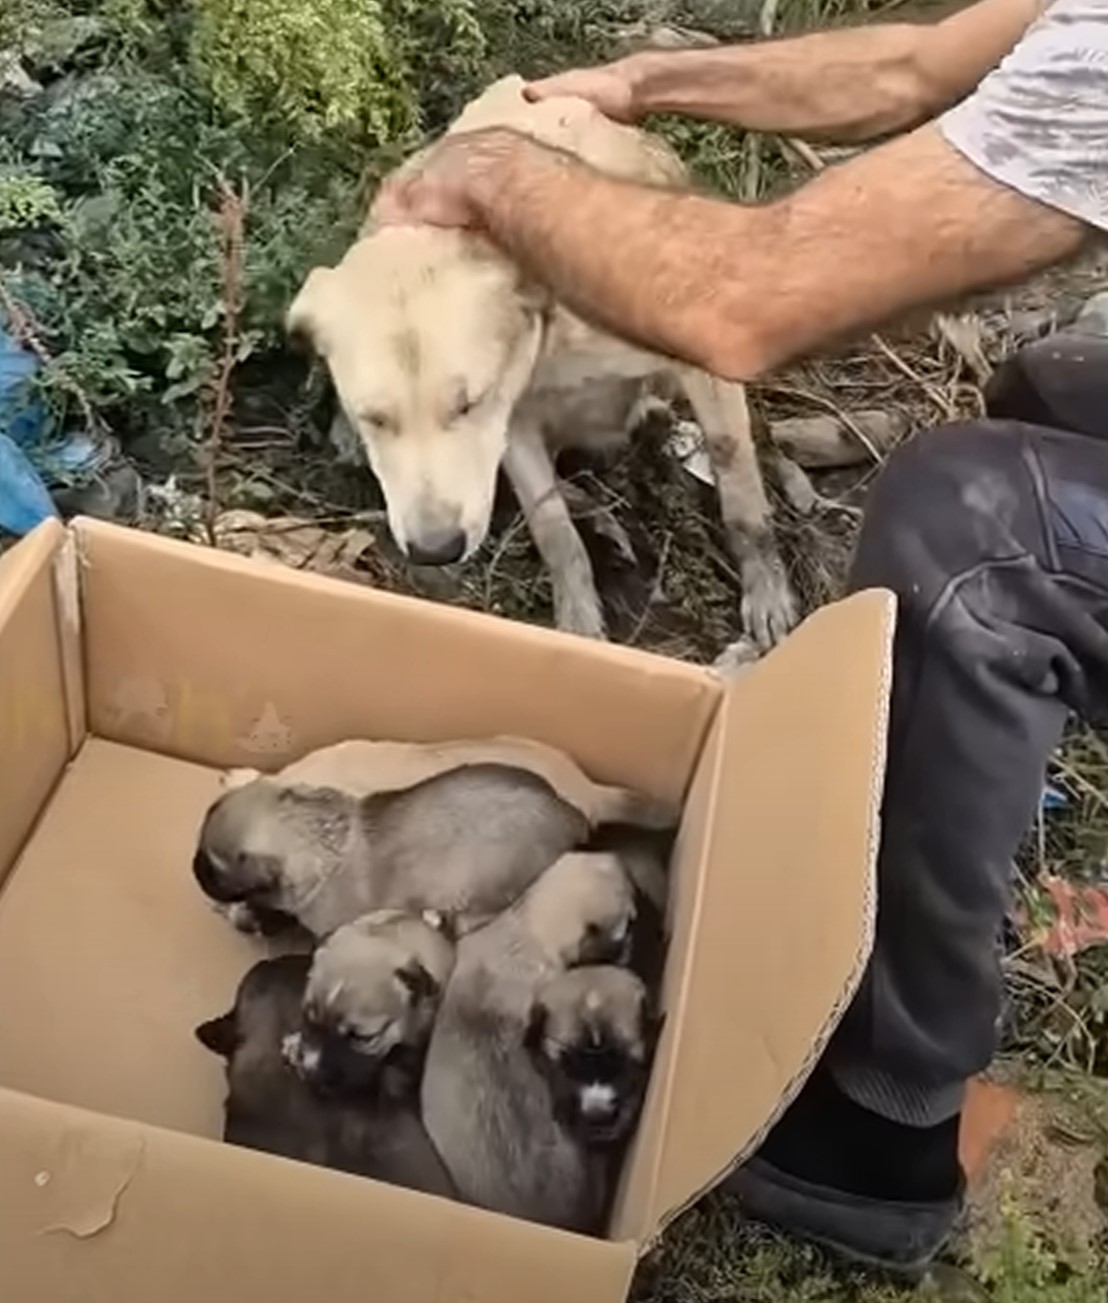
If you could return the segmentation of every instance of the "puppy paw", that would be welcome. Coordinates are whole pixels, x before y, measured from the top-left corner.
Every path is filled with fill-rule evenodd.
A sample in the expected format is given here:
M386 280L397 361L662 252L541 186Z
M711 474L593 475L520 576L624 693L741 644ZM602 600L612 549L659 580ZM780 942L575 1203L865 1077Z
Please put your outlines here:
M221 907L221 911L236 930L245 935L256 936L264 936L263 925L253 910L248 904L240 902Z
M586 595L556 591L554 597L555 623L558 630L594 639L605 640L607 636L606 625L599 601L595 593Z
M785 637L798 621L798 611L796 601L782 561L775 551L760 551L742 561L740 573L743 587L741 618L744 633L763 650L770 649Z
M261 777L261 772L255 769L245 768L233 768L223 772L220 778L220 785L223 791L230 791L245 786Z
M751 639L743 637L728 645L712 664L712 668L720 675L727 678L735 677L760 659L763 652Z

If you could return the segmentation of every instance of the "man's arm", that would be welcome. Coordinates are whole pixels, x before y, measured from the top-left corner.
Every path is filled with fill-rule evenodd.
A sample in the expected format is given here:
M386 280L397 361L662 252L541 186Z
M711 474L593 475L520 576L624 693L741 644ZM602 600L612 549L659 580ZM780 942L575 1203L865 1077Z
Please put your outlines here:
M634 122L650 114L670 112L811 139L859 142L905 130L931 118L963 97L1009 52L1043 8L1042 0L980 0L974 5L934 25L893 24L843 29L768 42L673 52L644 52L605 66L566 73L534 84L528 93L535 98L569 94L587 98L610 117Z
M504 130L446 139L423 170L396 182L382 200L382 217L481 228L581 317L649 349L683 359L726 379L747 380L803 354L910 309L1021 278L1076 251L1087 231L1083 223L991 180L948 145L932 125L832 169L779 202L751 208L695 195L648 189L606 177L576 160Z

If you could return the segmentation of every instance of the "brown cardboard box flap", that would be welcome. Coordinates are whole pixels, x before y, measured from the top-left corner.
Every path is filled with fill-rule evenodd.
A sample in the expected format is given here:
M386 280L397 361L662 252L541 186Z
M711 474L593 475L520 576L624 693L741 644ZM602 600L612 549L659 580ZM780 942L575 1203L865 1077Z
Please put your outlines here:
M616 1303L626 1295L635 1259L634 1246L574 1237L458 1204L181 1134L101 1116L0 1089L0 1262L4 1297L15 1303L114 1303L120 1299L168 1303L298 1303L321 1296L331 1303L521 1303L565 1303L566 1298Z
M76 741L71 732L84 725L79 705L72 715L57 609L54 566L68 535L57 521L45 522L0 558L0 793L0 882L10 867L66 763Z
M697 900L691 908L692 944L682 947L686 970L671 976L670 1012L651 1103L663 1120L649 1199L629 1208L619 1231L645 1241L699 1194L717 1182L757 1140L796 1092L857 987L872 945L875 907L875 868L883 778L895 604L891 594L872 590L814 614L787 642L729 686L701 767L701 788L692 793L685 819L703 825L697 806L707 802L709 831Z
M101 737L218 767L275 768L318 748L351 738L422 742L521 735L566 750L596 782L630 785L678 806L720 692L709 671L679 662L410 598L90 521L77 523L81 559L90 728Z

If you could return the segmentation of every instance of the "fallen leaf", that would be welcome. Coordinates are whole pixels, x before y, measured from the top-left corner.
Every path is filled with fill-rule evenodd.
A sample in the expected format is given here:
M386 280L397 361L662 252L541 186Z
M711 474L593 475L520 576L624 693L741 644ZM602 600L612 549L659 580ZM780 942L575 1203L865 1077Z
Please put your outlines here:
M1062 957L1071 957L1093 946L1108 943L1108 888L1076 885L1054 875L1043 879L1041 884L1053 903L1057 918L1046 928L1041 930L1035 941L1049 954Z
M364 581L364 572L359 569L360 560L375 547L376 541L371 531L359 526L344 530L329 530L309 520L292 516L266 517L248 510L232 510L222 513L216 520L215 533L217 546L241 555L277 562L292 568Z

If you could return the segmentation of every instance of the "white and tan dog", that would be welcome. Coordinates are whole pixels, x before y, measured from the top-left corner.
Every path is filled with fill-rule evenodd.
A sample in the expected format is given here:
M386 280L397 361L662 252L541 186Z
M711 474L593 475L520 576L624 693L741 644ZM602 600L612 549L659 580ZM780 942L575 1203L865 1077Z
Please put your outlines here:
M600 638L606 630L590 562L557 483L553 459L569 446L597 448L626 438L646 380L674 381L686 392L703 430L720 497L723 523L740 571L744 631L765 647L785 635L796 617L793 595L773 538L769 504L758 465L744 389L663 357L651 355L590 327L553 302L489 242L469 232L419 227L375 228L371 218L338 267L313 269L287 314L290 333L306 337L327 361L345 417L358 435L386 499L390 527L399 546L415 564L444 565L473 556L487 535L498 471L503 468L519 500L539 552L551 572L557 626ZM671 188L689 183L684 167L663 142L637 129L613 123L583 100L525 101L522 78L498 81L466 108L451 129L452 133L505 125L569 152L609 174Z

